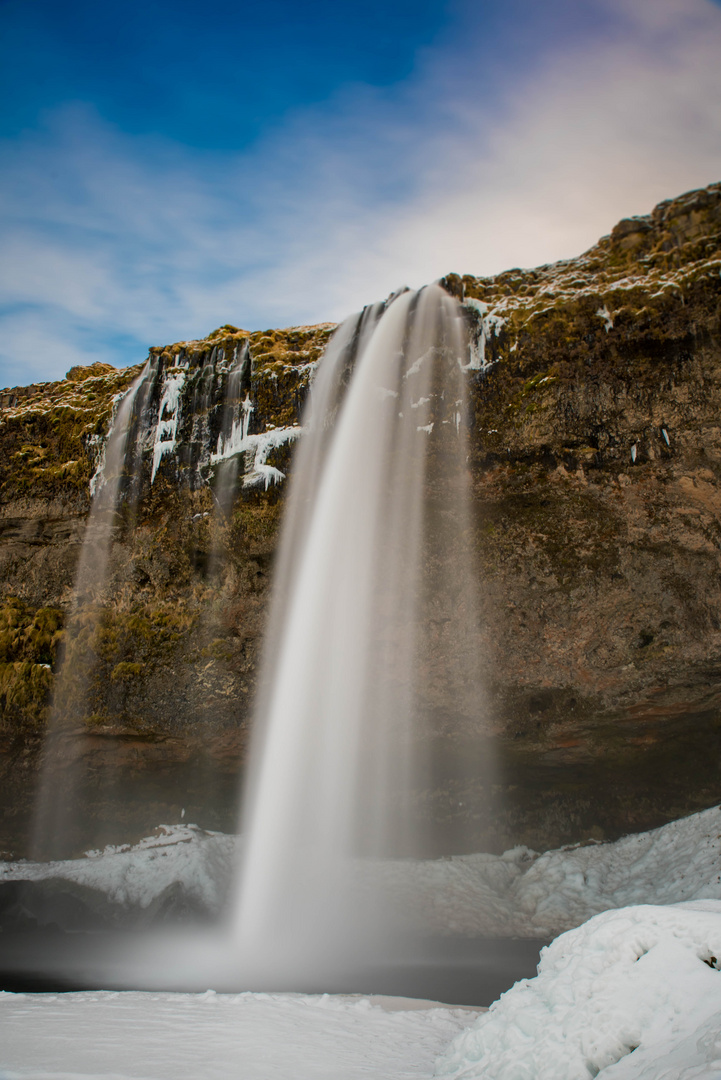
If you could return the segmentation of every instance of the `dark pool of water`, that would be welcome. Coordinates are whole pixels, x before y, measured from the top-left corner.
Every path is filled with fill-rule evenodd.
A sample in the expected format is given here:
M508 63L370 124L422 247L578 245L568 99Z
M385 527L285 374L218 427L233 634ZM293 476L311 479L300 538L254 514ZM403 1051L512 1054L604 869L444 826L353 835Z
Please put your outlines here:
M37 930L0 933L0 991L41 993L86 990L152 990L240 992L244 990L374 994L421 998L461 1005L487 1006L519 979L534 977L543 941L528 939L471 939L455 937L428 939L418 944L412 955L407 950L403 958L351 965L347 970L324 974L317 972L280 981L255 978L249 985L226 965L214 971L212 960L207 964L197 962L199 942L185 964L180 963L175 972L166 963L150 964L135 977L131 966L124 962L131 954L150 956L163 935L145 936L107 932L97 933ZM177 958L182 952L182 935L176 930L172 950Z

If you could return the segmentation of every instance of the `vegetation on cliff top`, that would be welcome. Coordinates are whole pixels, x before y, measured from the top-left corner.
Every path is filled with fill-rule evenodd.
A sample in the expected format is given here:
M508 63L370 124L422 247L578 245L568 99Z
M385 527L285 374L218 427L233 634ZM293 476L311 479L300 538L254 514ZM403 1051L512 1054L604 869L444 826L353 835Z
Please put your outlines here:
M72 367L65 380L0 391L0 496L5 500L31 493L35 497L48 497L74 491L89 499L88 484L96 466L116 400L142 369L140 364L121 370L97 362L89 367ZM226 324L203 339L150 348L150 356L160 357L169 369L181 362L196 366L216 350L229 355L245 342L249 343L252 364L251 381L256 414L266 428L285 427L297 422L315 366L335 326L331 323L248 333Z

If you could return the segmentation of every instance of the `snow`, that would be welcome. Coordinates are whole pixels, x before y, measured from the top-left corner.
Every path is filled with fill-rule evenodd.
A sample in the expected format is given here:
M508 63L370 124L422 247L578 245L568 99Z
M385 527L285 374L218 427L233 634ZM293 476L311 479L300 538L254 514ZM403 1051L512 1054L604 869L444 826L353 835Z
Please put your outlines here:
M0 994L1 1080L102 1080L162 1080L185 1076L206 1080L237 1075L246 1080L297 1080L300 1062L303 1080L402 1080L433 1075L462 1080L720 1080L721 1069L721 808L717 807L613 843L571 847L539 854L520 847L499 856L481 854L433 861L392 860L371 864L408 920L420 917L428 927L470 935L549 936L567 930L542 952L537 978L519 981L484 1013L417 1002L329 995L102 992L62 994ZM177 880L210 907L219 905L238 845L236 838L182 824L164 827L138 844L109 847L63 863L0 863L0 881L62 878L98 888L118 903L146 905Z
M432 1077L435 1059L447 1043L476 1018L476 1012L401 1000L282 994L216 994L210 991L202 994L84 992L63 994L0 994L0 1026L3 1030L0 1064L1 1080L176 1080L227 1080L234 1076L246 1080L406 1080Z
M639 904L669 904L692 900L721 899L721 808L716 807L644 833L627 836L615 842L563 848L539 855L522 846L499 856L481 854L421 862L395 862L385 870L406 913L438 931L450 931L471 936L550 937L583 923L595 914L610 909Z
M388 902L403 913L404 918L437 933L454 933L469 936L548 938L578 925L604 910L639 904L669 904L693 900L721 900L721 808L715 807L645 833L631 835L611 843L568 847L539 854L521 846L501 855L479 854L432 860L387 860L363 865L358 888L380 881ZM156 834L132 846L110 847L75 860L50 863L0 862L0 881L66 880L102 891L113 902L147 909L171 884L180 883L190 896L211 913L218 911L227 892L239 842L235 837L203 830L192 824L161 826Z
M0 862L0 882L21 881L61 880L99 890L114 904L146 908L169 887L179 881L190 896L212 913L218 910L226 886L229 869L233 866L237 842L235 837L219 833L206 832L191 824L160 826L155 836L145 838L135 845L108 846L103 851L91 851L79 859L43 863L21 862Z
M600 914L582 926L563 935L542 951L537 977L514 984L470 1029L457 1037L438 1062L437 1075L468 1080L588 1080L710 1080L721 1075L721 978L716 957L721 956L721 901L709 901L664 907L638 906Z
M436 1076L456 1080L718 1080L721 1074L721 900L663 906L639 905L605 912L563 935L542 951L537 977L518 982L486 1011L441 1007L436 1003L342 995L91 992L60 994L0 994L0 1075L5 1080L168 1080L186 1076L201 1080L238 1076L252 1080L360 1080L365 1077L394 1080Z
M434 346L431 346L421 355L418 358L405 372L403 378L408 379L419 372L428 359L432 357L434 350Z
M483 316L487 313L489 305L485 302L471 297L463 299L464 306L474 309L482 316Z
M619 304L627 302L623 295L636 291L645 293L649 299L665 298L671 291L682 298L685 286L698 278L716 272L719 264L718 256L692 261L682 268L671 270L661 265L650 265L630 275L625 268L617 268L607 265L600 272L597 261L598 248L594 248L581 257L536 268L530 280L522 274L523 288L500 295L492 295L490 304L469 296L464 299L464 306L477 312L481 324L477 342L472 342L470 369L481 370L486 367L485 346L491 334L496 333L512 315L516 333L533 320L555 310L560 303L588 298L598 304L596 315L604 320L605 330L610 331L613 327L612 309ZM518 340L510 345L509 351L514 352L518 345ZM487 284L493 288L493 279L487 279Z

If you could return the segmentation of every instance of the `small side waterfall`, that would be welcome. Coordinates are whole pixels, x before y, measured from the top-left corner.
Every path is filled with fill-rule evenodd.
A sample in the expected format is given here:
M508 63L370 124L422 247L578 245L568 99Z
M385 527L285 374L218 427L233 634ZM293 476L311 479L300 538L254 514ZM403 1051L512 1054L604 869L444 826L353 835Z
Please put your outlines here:
M185 492L184 512L188 521L198 505L197 519L210 519L202 580L216 601L208 604L196 618L196 649L213 640L225 565L224 536L240 484L255 480L256 460L269 454L261 435L249 433L251 366L248 338L239 333L219 346L152 351L142 371L117 403L91 485L91 507L81 549L44 746L32 841L33 855L43 858L61 858L85 849L123 840L123 807L133 798L139 809L144 796L152 807L154 792L170 789L159 769L143 790L134 789L132 753L124 758L121 750L139 734L136 728L96 710L105 646L114 633L112 618L133 622L132 591L138 556L132 542L142 530L154 484ZM191 768L197 791L213 785L202 761L197 760ZM235 452L222 452L240 427L246 440ZM272 431L265 441L275 445L296 435ZM178 783L177 799L187 798ZM152 623L140 632L153 633ZM159 824L151 818L145 828Z
M416 792L417 779L427 768L424 749L443 726L437 703L452 701L471 729L483 711L473 639L477 621L466 464L465 375L469 352L460 305L438 286L404 293L343 323L329 346L313 386L294 469L276 573L275 592L243 820L244 845L235 928L246 971L293 977L379 948L389 927L382 888L376 888L378 858L413 854L422 848Z
M106 582L119 498L126 467L133 416L139 392L146 386L149 368L147 364L119 401L91 488L93 499L77 570L73 599L53 701L51 717L43 753L42 777L36 809L34 845L36 855L47 858L63 854L76 810L74 800L77 795L79 761L82 754L82 745L72 733L78 722L78 712L84 701L95 660L92 643L102 615L103 590Z

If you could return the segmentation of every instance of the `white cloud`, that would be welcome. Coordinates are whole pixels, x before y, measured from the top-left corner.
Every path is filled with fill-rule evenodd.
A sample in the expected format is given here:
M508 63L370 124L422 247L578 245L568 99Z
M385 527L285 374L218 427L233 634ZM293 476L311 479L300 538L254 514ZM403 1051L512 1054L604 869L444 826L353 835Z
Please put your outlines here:
M634 32L568 52L561 46L529 84L522 82L507 109L504 124L490 128L481 114L475 132L470 122L462 168L451 169L442 186L437 182L387 222L369 261L380 269L391 260L407 275L422 281L449 269L486 274L514 265L530 266L581 252L623 216L648 212L656 202L695 186L702 186L721 176L721 65L721 12L704 0L662 0L665 18L661 24L654 3L637 4ZM655 14L647 23L641 16L645 11Z
M648 212L657 201L721 177L721 10L707 0L596 0L605 30L552 40L565 6L560 0L544 5L550 22L544 46L525 68L504 69L502 58L483 66L494 45L471 27L464 47L425 53L423 64L406 84L387 92L360 87L344 89L332 103L294 116L244 155L197 154L158 140L128 138L82 106L71 107L50 118L46 130L28 134L6 154L4 266L0 278L9 308L0 335L6 356L5 381L18 383L43 369L56 378L72 363L103 357L122 364L141 360L147 345L205 333L225 321L255 327L338 318L404 283L419 285L448 271L492 273L514 265L533 265L582 252L623 216ZM503 74L489 92L489 72Z

